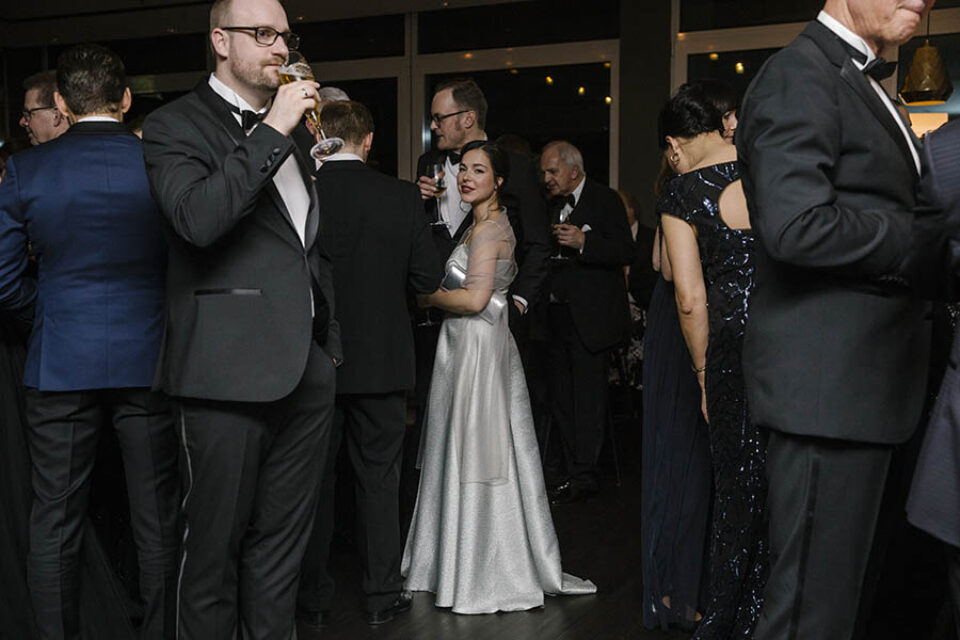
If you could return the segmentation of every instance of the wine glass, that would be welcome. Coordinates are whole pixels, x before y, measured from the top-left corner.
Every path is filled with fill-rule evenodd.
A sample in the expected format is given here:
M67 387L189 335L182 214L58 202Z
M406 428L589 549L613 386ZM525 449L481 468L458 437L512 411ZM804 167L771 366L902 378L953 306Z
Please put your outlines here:
M344 145L344 141L338 137L327 137L323 131L320 118L320 107L319 102L314 108L306 113L319 135L318 143L311 148L311 155L315 158L321 160L328 156L338 152ZM303 55L296 51L290 51L286 64L282 65L279 70L280 82L285 84L301 80L315 81L313 71Z
M434 197L439 201L440 197L445 193L447 187L444 181L444 162L430 162L426 167L426 176L436 180ZM438 201L437 210L437 220L430 223L430 226L441 226L449 228L449 223L441 218Z
M556 260L567 260L570 258L563 254L563 246L561 245L555 240L557 244L557 252L555 255L551 255L549 259ZM558 219L559 221L557 226L564 223L572 212L572 210L565 214L562 209L559 213Z

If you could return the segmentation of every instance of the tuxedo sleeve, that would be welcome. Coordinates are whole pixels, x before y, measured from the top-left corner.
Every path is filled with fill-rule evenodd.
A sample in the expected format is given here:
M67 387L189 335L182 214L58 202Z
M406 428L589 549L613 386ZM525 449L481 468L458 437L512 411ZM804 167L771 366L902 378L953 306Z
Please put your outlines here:
M190 244L200 247L211 245L233 229L237 223L256 209L261 192L272 180L277 170L294 148L294 141L267 125L261 124L222 159L214 159L202 136L191 123L182 118L174 120L171 114L157 114L144 122L144 154L149 181L159 207L177 235Z
M904 213L879 207L854 209L837 203L837 194L832 180L841 152L841 114L836 93L840 80L838 71L789 48L770 60L754 81L741 109L737 142L751 222L764 248L774 260L798 267L820 269L841 277L860 279L873 279L895 272L906 253L910 234L909 218Z
M585 233L585 241L580 260L585 264L595 264L609 266L623 266L631 264L635 255L635 248L627 222L626 211L619 197L611 189L602 189L600 193L598 214L592 218L597 224Z
M36 281L26 276L28 261L28 241L15 158L9 158L6 175L0 186L0 307L22 319L32 316L32 308L36 299Z
M548 231L549 221L547 202L541 197L539 190L539 181L533 163L525 159L519 160L511 153L511 160L516 165L509 181L514 183L514 188L508 189L518 213L518 220L522 233L519 272L509 292L525 299L528 307L538 300L549 272L549 262L550 248Z
M423 215L420 195L418 186L403 182L401 205L410 228L410 253L408 259L408 283L415 293L432 293L438 288L443 277L443 268L431 236L430 230Z

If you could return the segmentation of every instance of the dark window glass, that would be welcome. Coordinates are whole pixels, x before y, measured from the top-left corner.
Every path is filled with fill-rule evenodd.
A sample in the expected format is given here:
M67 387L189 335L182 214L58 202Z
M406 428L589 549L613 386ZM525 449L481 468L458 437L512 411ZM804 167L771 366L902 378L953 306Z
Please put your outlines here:
M579 148L583 155L587 174L604 184L609 182L610 107L605 99L610 95L610 70L602 63L489 71L470 74L483 90L489 106L486 130L491 140L505 134L516 135L528 142L535 154L550 140L566 139ZM428 112L434 88L440 82L463 74L442 74L428 77L426 102ZM426 128L429 124L429 113L425 113L423 123Z
M923 112L945 112L953 116L960 115L960 34L951 34L929 37L930 44L938 49L954 85L954 90L950 99L944 105L933 105L925 107L909 107L910 111ZM916 51L924 42L925 38L921 37L912 40L900 47L898 56L897 91L901 89ZM940 7L940 2L935 6Z
M119 55L124 63L127 75L131 76L189 71L202 71L206 69L206 55L208 38L206 33L172 35L150 38L104 41L98 42ZM54 67L58 55L73 44L54 45L49 48L50 64Z
M423 54L464 50L547 44L566 42L619 38L620 0L594 0L590 2L579 0L558 0L552 1L536 0L495 5L424 12L419 14L418 33L418 51Z
M352 100L362 103L370 110L374 120L375 130L373 145L366 164L386 174L397 177L398 173L398 110L398 90L396 78L381 78L321 83L325 86L334 86L344 90Z
M730 84L736 91L741 100L746 89L764 63L777 49L763 49L761 50L735 51L707 54L688 55L688 82L695 82L706 79L718 80Z
M312 62L345 60L376 57L401 56L405 54L404 31L404 15L389 15L366 18L309 23L292 23L291 29L302 37L300 50L308 60Z
M824 0L793 0L789 2L773 2L769 0L681 0L680 19L680 31L690 31L763 25L790 22L803 22L815 19L824 4ZM937 0L936 9L960 6L960 0Z

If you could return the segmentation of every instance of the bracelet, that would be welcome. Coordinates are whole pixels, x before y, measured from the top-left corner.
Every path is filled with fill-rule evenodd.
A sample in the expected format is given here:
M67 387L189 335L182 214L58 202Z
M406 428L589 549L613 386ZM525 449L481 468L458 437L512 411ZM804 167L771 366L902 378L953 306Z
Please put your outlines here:
M695 367L692 363L691 368L694 372L698 374L700 373L704 373L706 369L706 368L705 364L704 367L700 368Z

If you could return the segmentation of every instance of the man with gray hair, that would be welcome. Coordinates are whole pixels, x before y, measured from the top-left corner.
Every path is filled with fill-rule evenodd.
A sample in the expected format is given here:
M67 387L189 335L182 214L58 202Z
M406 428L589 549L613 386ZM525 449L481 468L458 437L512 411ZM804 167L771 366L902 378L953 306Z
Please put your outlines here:
M549 354L550 389L554 422L561 436L563 457L563 470L547 469L554 477L550 498L554 504L580 501L598 492L597 464L608 414L607 371L611 349L629 338L630 325L623 270L633 260L634 248L623 204L616 192L586 176L582 155L575 146L565 141L554 141L544 147L540 161L547 191L553 199L551 223L556 248L548 282L549 304L548 318L550 339Z

